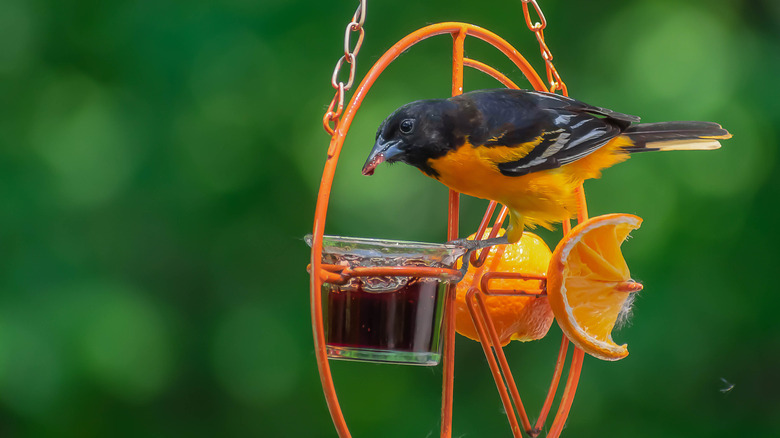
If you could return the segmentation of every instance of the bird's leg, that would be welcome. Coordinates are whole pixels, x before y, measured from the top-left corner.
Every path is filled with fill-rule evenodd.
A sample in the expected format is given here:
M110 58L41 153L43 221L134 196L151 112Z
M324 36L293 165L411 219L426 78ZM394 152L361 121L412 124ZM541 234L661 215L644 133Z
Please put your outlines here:
M460 269L463 276L467 273L470 262L471 254L475 251L495 245L509 244L507 236L501 236L493 238L480 240L459 239L447 242L449 244L459 246L467 249L467 252L462 256L464 260Z
M505 234L510 242L514 243L519 242L522 236L524 228L524 216L514 210L509 209L509 223Z

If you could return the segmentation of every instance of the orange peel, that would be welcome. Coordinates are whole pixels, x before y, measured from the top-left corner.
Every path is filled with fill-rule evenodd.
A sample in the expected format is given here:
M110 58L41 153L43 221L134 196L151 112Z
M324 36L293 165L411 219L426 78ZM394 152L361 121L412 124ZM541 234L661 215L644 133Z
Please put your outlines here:
M476 328L469 313L466 298L469 289L478 285L484 272L508 272L544 276L552 253L549 248L539 236L526 231L518 243L492 246L482 268L471 266L456 287L455 318L456 332L473 340L479 340ZM502 347L512 340L527 341L540 339L546 335L554 319L546 296L502 295L500 296L484 296L485 307L499 336ZM531 290L539 288L539 280L509 279L495 279L490 282L491 288L506 290ZM487 237L492 229L488 228L483 237ZM505 230L501 229L498 235L503 235ZM474 239L476 232L468 238Z
M588 354L603 360L620 360L628 355L627 344L618 345L612 338L612 332L618 320L627 317L635 293L642 289L642 285L631 279L630 272L621 252L621 245L632 231L640 227L643 219L629 214L608 214L590 219L578 225L561 240L553 253L547 273L547 289L550 306L561 329L572 342Z

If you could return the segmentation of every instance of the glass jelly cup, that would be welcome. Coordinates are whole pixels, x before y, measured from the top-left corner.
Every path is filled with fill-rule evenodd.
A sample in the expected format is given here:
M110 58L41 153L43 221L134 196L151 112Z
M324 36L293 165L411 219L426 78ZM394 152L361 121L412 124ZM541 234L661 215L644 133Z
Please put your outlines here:
M323 283L322 288L326 346L329 358L359 361L434 366L439 363L441 356L441 331L444 312L446 284L460 280L460 273L453 272L457 259L465 253L465 249L457 245L331 236L323 236L322 264L351 268L414 267L445 268L449 270L434 276L400 276L396 275L348 276L344 284ZM307 235L305 240L311 246L311 236Z

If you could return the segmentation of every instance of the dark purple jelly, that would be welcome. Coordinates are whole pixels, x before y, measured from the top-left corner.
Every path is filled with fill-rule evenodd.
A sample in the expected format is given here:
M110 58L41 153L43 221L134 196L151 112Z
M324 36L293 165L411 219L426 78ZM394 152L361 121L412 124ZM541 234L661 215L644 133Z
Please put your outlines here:
M439 352L440 324L444 298L444 293L439 294L440 282L411 280L404 286L394 291L378 292L369 292L364 289L361 279L355 279L357 284L341 290L336 286L331 286L326 298L326 341L329 346L366 349L412 352Z

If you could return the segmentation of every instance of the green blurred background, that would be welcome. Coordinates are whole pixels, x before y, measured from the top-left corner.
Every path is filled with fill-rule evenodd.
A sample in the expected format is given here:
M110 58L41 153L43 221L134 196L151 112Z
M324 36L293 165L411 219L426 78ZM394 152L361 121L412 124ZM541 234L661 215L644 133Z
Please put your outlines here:
M202 436L335 437L316 373L309 316L306 233L311 231L314 203L328 143L320 121L333 92L329 80L356 2L270 1L265 0L68 2L36 0L0 0L0 401L0 435L10 437ZM647 286L636 302L632 323L614 336L630 345L630 357L613 364L586 357L580 385L564 437L777 436L780 432L780 329L778 318L778 178L780 4L775 0L733 1L548 1L540 2L549 22L546 38L572 96L652 121L697 119L719 121L735 135L719 152L648 154L606 171L603 179L587 183L590 213L629 212L646 220L624 248L633 274ZM444 36L424 42L398 59L370 92L353 125L337 173L326 231L331 234L444 241L446 189L407 166L382 167L372 179L359 173L381 118L406 101L448 95L450 39ZM331 363L346 417L355 437L438 437L441 369L340 363ZM501 34L542 71L537 42L525 26L519 0L500 2L455 1L395 2L369 0L365 42L356 68L359 79L389 46L406 34L429 23L452 20L473 22ZM509 437L509 429L479 345L459 337L457 344L454 437ZM561 332L554 326L544 341L511 344L507 350L530 415L537 415L550 376ZM484 43L468 40L467 55L490 62L525 86L520 72ZM484 201L463 199L462 234L475 229ZM479 72L467 71L466 89L497 86ZM552 246L561 233L541 233Z

